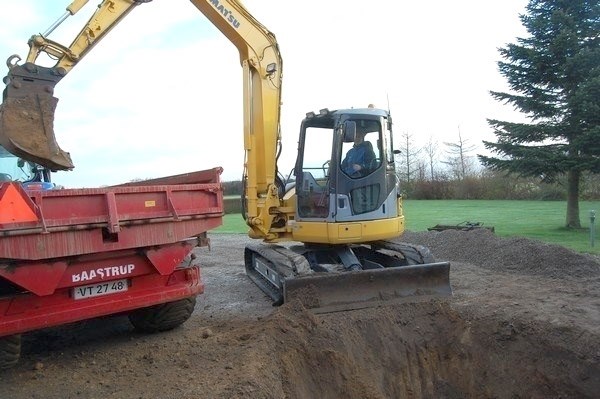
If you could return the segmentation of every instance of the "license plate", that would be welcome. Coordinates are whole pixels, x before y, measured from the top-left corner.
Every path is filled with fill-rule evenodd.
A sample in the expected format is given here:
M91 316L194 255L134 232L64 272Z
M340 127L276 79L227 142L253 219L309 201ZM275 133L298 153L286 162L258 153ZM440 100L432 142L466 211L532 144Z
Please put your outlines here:
M107 282L82 286L77 287L73 288L73 298L77 300L106 295L127 291L128 289L128 284L127 279L121 279Z

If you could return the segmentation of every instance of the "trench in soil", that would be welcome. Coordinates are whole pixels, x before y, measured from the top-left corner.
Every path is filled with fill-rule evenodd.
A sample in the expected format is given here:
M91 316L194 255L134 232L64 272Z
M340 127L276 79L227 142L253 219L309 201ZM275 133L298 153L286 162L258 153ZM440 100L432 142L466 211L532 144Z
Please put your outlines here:
M124 320L108 318L39 332L27 336L23 364L3 375L7 388L20 386L24 396L45 384L47 398L63 397L62 379L66 377L75 388L95 395L118 398L122 389L133 384L139 397L217 398L228 397L283 398L593 398L600 390L600 367L597 361L597 346L588 347L595 337L575 326L570 329L528 319L511 318L510 322L496 314L482 315L480 309L472 309L452 302L434 301L320 315L315 315L297 303L285 304L266 317L221 321L209 327L200 319L191 319L182 327L169 332L147 336L134 333ZM88 392L90 382L102 375L104 384ZM36 362L44 357L44 369L35 371Z
M593 361L562 346L560 334L545 332L546 327L531 323L499 322L497 317L466 321L448 303L436 302L345 313L315 316L306 311L280 309L257 329L237 331L232 338L241 341L256 340L239 362L244 365L246 378L237 382L238 392L249 394L270 390L291 398L412 398L515 398L592 397L599 392L598 367Z

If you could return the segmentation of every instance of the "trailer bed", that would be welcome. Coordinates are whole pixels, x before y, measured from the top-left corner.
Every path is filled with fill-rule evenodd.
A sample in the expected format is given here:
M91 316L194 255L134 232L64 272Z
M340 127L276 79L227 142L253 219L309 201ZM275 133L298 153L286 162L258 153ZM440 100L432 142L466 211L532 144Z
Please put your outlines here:
M15 221L0 215L0 259L11 260L37 260L167 244L198 235L222 224L223 205L222 190L219 178L221 168L124 185L102 188L25 191L18 183L4 183L0 189L0 208L9 201L31 211ZM174 180L177 184L166 184Z

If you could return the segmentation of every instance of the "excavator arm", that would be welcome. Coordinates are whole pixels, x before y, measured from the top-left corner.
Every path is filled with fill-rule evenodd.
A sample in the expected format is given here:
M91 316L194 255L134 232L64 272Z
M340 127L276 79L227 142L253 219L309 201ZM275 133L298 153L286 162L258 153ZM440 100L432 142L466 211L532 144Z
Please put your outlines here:
M280 189L277 185L277 156L280 145L280 132L279 128L282 78L282 61L275 36L250 14L238 0L189 0L238 48L243 74L244 139L245 160L244 169L246 221L250 227L252 237L276 240L279 233L272 232L271 225L284 226L288 218L286 208L281 207ZM68 17L75 14L86 4L88 0L75 0L67 8L65 14L44 33L32 36L29 42L30 49L25 63L19 66L20 56L11 56L7 62L9 73L4 79L6 86L0 111L0 144L14 154L54 170L69 170L74 167L69 153L62 150L56 140L53 127L54 113L58 100L53 95L55 85L73 69L86 54L136 7L152 0L103 0L86 24L68 47L49 39L49 34ZM35 63L43 52L57 61L53 67L44 67Z

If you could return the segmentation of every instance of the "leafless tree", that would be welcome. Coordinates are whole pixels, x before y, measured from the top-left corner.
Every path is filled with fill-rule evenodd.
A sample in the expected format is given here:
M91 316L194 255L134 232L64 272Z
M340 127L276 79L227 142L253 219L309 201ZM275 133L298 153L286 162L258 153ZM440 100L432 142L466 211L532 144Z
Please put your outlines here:
M436 160L438 149L438 143L434 140L433 136L429 136L429 138L423 149L426 155L427 159L429 173L429 177L431 181L435 181L435 170Z
M469 144L468 139L463 139L459 125L458 132L458 142L443 142L447 147L446 153L448 154L447 160L442 162L449 166L452 173L457 180L462 180L474 172L475 166L473 156L469 154L476 149L476 146Z
M400 180L410 184L413 179L414 181L414 176L418 169L418 156L421 150L414 145L413 136L407 132L401 133L400 147L402 153L398 156L401 158L399 172L399 176Z

